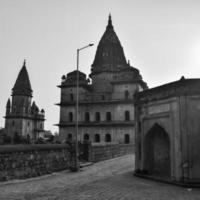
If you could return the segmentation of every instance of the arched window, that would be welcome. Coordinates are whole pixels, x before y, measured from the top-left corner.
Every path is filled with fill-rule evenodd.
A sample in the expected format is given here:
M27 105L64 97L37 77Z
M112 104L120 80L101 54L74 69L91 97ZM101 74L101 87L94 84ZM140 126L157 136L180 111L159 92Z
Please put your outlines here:
M129 142L130 144L130 138L129 134L125 134L124 137L124 143L128 144Z
M98 123L101 119L100 118L100 114L101 113L97 112L95 114L95 119Z
M106 134L105 137L105 142L111 142L111 135L110 134Z
M73 122L73 113L71 112L69 112L69 122Z
M100 135L99 134L95 134L95 142L100 142Z
M19 134L17 133L19 132L15 132L14 135L13 140L15 144L19 144L21 139Z
M28 107L25 108L25 113L28 113L29 111Z
M30 135L28 134L26 137L27 139L28 144L30 141Z
M74 101L74 97L72 93L70 93L70 100L73 101Z
M129 99L129 91L127 89L124 94L125 94L125 99Z
M129 111L125 111L125 121L129 121L130 119L130 112Z
M111 121L112 120L111 113L112 112L106 112L106 121Z
M87 134L84 134L84 140L89 140L89 134L85 133Z
M15 113L16 111L16 106L13 106L12 108L12 112Z
M140 133L142 129L141 122L141 121L139 121L138 126L139 131Z
M86 112L85 115L85 121L88 122L90 121L90 116L89 112Z
M71 140L72 138L72 134L70 132L67 137L68 140Z

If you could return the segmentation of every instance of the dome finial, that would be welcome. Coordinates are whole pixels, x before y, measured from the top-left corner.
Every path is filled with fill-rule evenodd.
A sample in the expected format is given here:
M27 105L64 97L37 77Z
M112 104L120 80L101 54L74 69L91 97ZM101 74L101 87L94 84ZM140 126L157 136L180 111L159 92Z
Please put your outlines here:
M113 28L112 23L111 14L109 12L109 16L107 28Z
M109 13L109 20L111 20L111 13Z
M24 67L26 67L26 59L24 59L23 66Z
M182 75L180 80L183 81L185 80L185 77L183 76Z

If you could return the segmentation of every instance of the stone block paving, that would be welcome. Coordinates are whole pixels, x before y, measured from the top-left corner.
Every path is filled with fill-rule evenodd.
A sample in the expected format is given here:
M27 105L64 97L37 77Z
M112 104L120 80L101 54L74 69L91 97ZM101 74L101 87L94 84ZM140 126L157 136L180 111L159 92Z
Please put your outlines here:
M183 188L176 186L143 179L133 176L134 164L134 155L127 155L125 156L97 163L91 166L86 167L81 171L77 173L66 171L64 171L41 177L24 180L20 180L10 181L6 183L0 183L0 200L196 200L200 199L200 189Z

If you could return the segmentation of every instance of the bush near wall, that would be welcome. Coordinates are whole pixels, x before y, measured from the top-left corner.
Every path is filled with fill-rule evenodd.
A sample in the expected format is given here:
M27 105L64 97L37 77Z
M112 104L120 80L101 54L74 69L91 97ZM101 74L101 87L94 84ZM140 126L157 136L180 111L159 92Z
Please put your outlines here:
M70 164L70 154L68 150L68 146L65 144L46 144L40 145L12 145L0 146L0 180L3 181L13 179L19 179L33 177L42 175L69 168Z

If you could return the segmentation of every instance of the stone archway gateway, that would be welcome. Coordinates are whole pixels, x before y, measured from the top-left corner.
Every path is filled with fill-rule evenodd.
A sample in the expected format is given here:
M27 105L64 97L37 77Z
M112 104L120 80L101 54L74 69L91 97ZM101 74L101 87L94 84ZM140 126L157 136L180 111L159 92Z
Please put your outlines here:
M148 131L148 132L145 138L145 144L144 148L145 152L144 156L145 162L144 161L145 167L144 165L146 171L147 170L150 175L160 176L163 177L170 178L170 140L168 135L166 131L160 125L156 124Z

